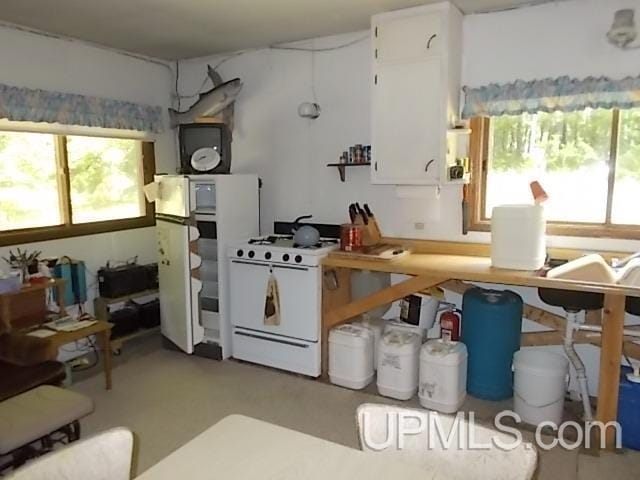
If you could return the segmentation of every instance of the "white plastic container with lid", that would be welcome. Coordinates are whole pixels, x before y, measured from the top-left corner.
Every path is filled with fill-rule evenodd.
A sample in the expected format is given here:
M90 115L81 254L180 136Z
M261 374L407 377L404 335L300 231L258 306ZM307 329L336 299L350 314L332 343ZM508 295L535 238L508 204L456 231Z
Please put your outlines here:
M374 334L370 329L357 325L347 324L332 329L329 334L329 367L328 372L331 383L353 389L361 389L367 386L373 379L374 374L373 359L373 342Z
M546 258L546 238L545 234L546 226L543 207L539 205L522 205L503 205L494 207L492 212L491 227L491 259L493 267L520 270L537 270L543 266Z
M569 372L569 362L565 356L555 353L538 349L525 349L515 352L513 361L514 377L514 411L521 417L523 422L533 425L537 425L544 421L550 421L560 426L562 419Z
M377 362L379 347L380 340L384 332L386 322L384 319L376 318L371 318L367 316L363 316L363 319L357 322L354 322L353 325L357 325L362 326L371 330L373 334L373 362L374 370L378 369L377 368Z
M418 375L419 353L422 342L422 338L418 333L396 329L392 329L383 335L380 344L378 362L377 385L378 390L381 395L401 400L408 400L416 393L418 385Z
M446 341L442 339L433 339L423 345L420 352L419 397L420 403L423 407L445 413L456 413L462 405L466 397L467 365L467 349L463 343Z
M393 319L386 321L384 328L384 334L395 331L404 332L415 333L421 338L421 342L425 340L427 336L427 330L418 326L407 323L399 319Z

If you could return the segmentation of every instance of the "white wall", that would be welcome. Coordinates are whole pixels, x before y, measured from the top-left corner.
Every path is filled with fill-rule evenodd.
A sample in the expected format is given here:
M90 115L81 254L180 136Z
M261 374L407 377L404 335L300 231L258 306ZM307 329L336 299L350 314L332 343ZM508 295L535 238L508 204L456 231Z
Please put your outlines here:
M269 230L274 219L287 220L303 214L312 213L316 222L344 222L347 217L347 205L354 201L367 201L387 217L394 211L388 200L393 198L393 187L370 186L368 168L349 169L347 183L340 183L337 170L326 168L326 163L336 162L341 152L356 143L366 144L370 142L369 124L370 110L368 87L370 78L369 42L365 41L345 49L315 55L315 89L323 114L316 120L304 120L297 115L297 106L304 101L312 101L311 80L311 54L304 52L261 50L248 53L226 62L220 69L224 78L241 77L245 85L236 106L236 126L234 131L232 168L234 172L257 172L264 181L262 201L262 227ZM186 61L182 66L181 93L191 94L201 85L207 62L215 64L216 58L200 61ZM368 35L368 31L315 41L316 46L333 45Z
M347 220L346 206L353 201L368 202L377 213L386 234L418 238L489 242L488 234L473 232L466 236L461 235L460 187L443 188L439 202L434 199L434 189L426 189L426 200L398 200L393 186L371 186L366 168L348 170L346 183L339 183L337 172L323 165L335 161L347 145L370 142L370 43L368 39L345 49L316 53L313 79L322 114L318 120L303 120L296 115L297 104L311 100L312 62L310 53L262 49L228 58L220 68L224 78L241 77L245 85L236 106L237 121L233 145L233 170L239 172L257 172L264 180L262 228L269 229L273 219L288 219L304 213L312 213L317 221L341 223ZM590 75L605 75L615 78L639 74L640 50L623 52L608 44L605 36L616 9L639 5L633 0L572 0L523 9L464 17L463 85L477 86L490 82L503 82L568 75L580 78ZM549 239L549 245L606 250L640 250L640 242L556 237ZM207 62L214 65L226 56L182 62L180 89L183 94L193 94L203 82ZM365 36L367 31L301 42L300 46L324 47L341 44ZM592 393L597 392L598 348L587 346L581 350L588 368ZM534 289L516 289L530 304L541 305ZM425 221L425 231L416 231L411 227L415 221ZM525 329L535 328L527 323Z
M310 53L264 49L245 53L228 59L220 68L224 78L241 77L245 85L236 106L237 120L233 145L233 171L259 173L266 183L263 192L263 228L268 228L274 219L288 219L304 213L312 213L318 221L343 223L347 218L346 206L353 201L368 201L380 217L385 233L404 237L489 242L488 233L472 232L466 236L461 235L460 187L444 187L437 201L434 188L424 188L426 198L418 200L398 199L392 186L371 186L366 168L354 168L347 171L347 183L339 183L337 170L324 167L335 160L348 145L370 142L370 43L367 39L345 49L316 53L313 79L322 114L318 120L303 120L296 115L297 104L312 99L312 59ZM560 76L608 75L615 78L636 74L640 51L623 52L608 44L605 35L616 9L637 4L632 0L573 0L516 10L464 17L463 84L475 86L493 81L508 82L520 78L527 79ZM214 65L225 56L183 61L180 88L182 94L193 94L203 82L207 63ZM640 242L555 237L548 240L550 245L607 250L640 250ZM296 45L322 47L338 45L365 36L367 32L311 40ZM414 222L425 222L425 230L414 230Z
M22 87L35 88L124 100L157 106L168 107L171 101L172 75L165 67L80 43L51 38L6 28L0 28L0 83ZM154 227L23 245L30 250L42 250L44 256L66 255L85 261L90 272L94 272L108 260L117 261L138 255L141 262L155 262L155 246ZM173 131L169 130L154 137L156 144L156 171L174 172L176 167L176 149ZM91 274L87 281L92 287L89 292L91 300L96 293L95 280ZM9 249L16 247L0 247L0 256L7 256Z

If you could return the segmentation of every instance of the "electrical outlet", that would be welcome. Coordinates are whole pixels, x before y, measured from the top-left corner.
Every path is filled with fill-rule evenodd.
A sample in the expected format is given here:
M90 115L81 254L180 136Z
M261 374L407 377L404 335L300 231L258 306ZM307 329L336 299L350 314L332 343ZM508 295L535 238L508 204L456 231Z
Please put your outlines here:
M414 229L417 230L424 230L425 226L426 225L422 222L415 222L414 225Z

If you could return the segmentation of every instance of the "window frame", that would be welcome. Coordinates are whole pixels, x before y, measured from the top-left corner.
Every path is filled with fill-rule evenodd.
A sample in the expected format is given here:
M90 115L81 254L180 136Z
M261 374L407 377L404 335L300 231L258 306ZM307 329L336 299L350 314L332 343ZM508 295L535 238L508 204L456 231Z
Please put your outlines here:
M73 224L71 220L72 207L70 192L70 182L67 151L67 135L47 132L36 132L53 136L56 154L59 207L61 211L62 225L0 231L0 247L36 242L104 233L139 228L155 226L155 205L145 201L145 214L139 217ZM143 185L152 182L155 174L155 147L153 142L135 138L130 139L140 142L142 152L142 169ZM102 138L111 138L108 136L93 135Z
M583 237L625 239L640 240L640 226L616 224L611 223L611 219L613 200L613 188L615 180L620 124L620 109L612 109L612 123L610 153L608 160L609 167L606 218L605 223L568 222L548 221L546 231L548 235ZM468 230L489 232L491 228L491 220L484 215L485 209L490 137L490 117L473 117L470 121L471 134L470 136L469 153L471 164L471 179L469 185L469 217Z

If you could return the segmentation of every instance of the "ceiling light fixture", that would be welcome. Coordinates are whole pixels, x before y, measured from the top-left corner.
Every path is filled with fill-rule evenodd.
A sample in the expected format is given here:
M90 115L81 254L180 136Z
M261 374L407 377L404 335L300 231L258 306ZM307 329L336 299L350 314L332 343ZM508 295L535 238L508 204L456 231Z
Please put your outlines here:
M622 49L630 49L637 48L640 46L629 46L636 39L637 35L634 19L634 9L622 9L615 12L613 22L611 28L607 33L607 37L610 43Z

